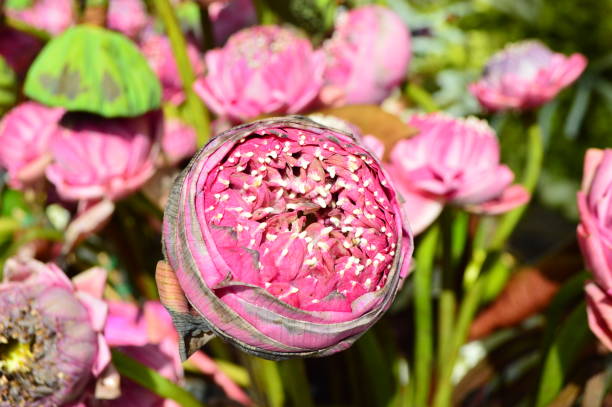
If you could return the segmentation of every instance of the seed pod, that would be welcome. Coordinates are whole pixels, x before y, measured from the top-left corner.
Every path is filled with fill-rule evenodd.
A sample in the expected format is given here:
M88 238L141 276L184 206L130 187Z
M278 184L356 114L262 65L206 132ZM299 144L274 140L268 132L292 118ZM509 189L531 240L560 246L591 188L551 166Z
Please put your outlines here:
M214 138L200 150L175 182L164 216L163 244L166 262L159 262L157 277L161 300L168 309L181 336L180 344L182 357L188 356L215 334L252 354L274 360L296 357L328 355L347 348L367 329L379 319L392 302L401 280L405 277L412 250L412 236L405 224L400 201L380 163L348 133L328 128L302 117L293 116L258 121L231 129Z

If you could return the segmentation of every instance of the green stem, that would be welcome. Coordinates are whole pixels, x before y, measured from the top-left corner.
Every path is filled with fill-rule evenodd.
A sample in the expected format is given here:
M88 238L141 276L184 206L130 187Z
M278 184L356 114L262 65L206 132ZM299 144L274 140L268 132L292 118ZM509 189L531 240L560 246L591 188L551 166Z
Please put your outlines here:
M7 249L0 258L0 278L2 278L5 260L17 253L18 250L25 244L38 240L44 240L60 242L63 240L64 236L62 232L57 230L51 229L39 228L32 228L24 232L22 236L13 241L13 242Z
M436 103L428 92L424 89L418 85L414 83L408 83L405 91L409 99L413 101L423 109L427 112L434 112L440 110Z
M277 362L270 361L249 355L244 355L244 361L249 371L251 378L252 387L255 393L256 400L259 404L271 407L281 407L285 405L285 396L282 381Z
M116 350L112 350L112 363L121 375L126 377L164 398L173 400L183 407L205 407L194 396L176 384L164 377L154 370L144 365L132 358Z
M445 209L441 215L440 219L442 243L442 253L443 261L441 273L441 290L439 302L438 339L438 369L447 363L447 356L450 344L456 309L456 300L452 252L452 224L453 218L450 209Z
M416 268L414 272L414 300L415 336L414 361L414 407L427 406L432 372L433 346L432 299L431 291L433 266L439 234L438 227L434 225L427 233L421 241L416 254Z
M186 98L186 104L185 109L188 115L190 121L196 130L198 145L201 146L205 144L209 137L210 129L210 124L208 111L193 89L193 85L195 81L195 75L190 62L187 51L187 44L184 36L180 28L175 12L168 0L153 0L154 6L158 15L162 21L166 29L171 45L174 57L176 61Z
M541 171L543 159L543 146L541 132L538 124L533 124L528 131L528 148L525 169L523 179L521 183L528 191L532 196L535 189ZM501 219L491 243L490 250L501 250L513 230L522 216L528 204L525 204L505 214Z
M275 24L279 21L276 15L272 10L268 4L266 0L254 0L253 3L255 5L258 21L263 25Z
M311 395L310 387L307 378L304 362L302 359L292 359L284 361L278 363L283 379L290 397L292 399L294 407L313 407L314 405Z
M446 407L450 405L453 387L452 380L452 375L459 352L467 337L471 323L480 302L481 294L484 283L484 279L480 279L470 288L465 297L460 308L457 322L454 329L454 335L451 336L451 344L443 364L440 367L440 373L433 405L435 407Z

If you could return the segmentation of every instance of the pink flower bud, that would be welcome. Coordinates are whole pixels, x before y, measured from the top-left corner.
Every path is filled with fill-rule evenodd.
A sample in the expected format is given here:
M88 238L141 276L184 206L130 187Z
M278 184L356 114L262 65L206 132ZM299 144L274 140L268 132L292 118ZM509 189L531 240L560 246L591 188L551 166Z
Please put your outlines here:
M8 171L9 183L12 187L21 189L26 185L44 176L45 169L51 160L51 156L48 152L50 138L57 128L58 123L65 111L60 108L50 108L35 102L24 102L13 109L5 115L0 123L0 165Z
M324 55L319 51L314 51L308 39L297 36L290 30L275 26L259 26L245 29L233 35L228 41L224 48L209 51L206 55L207 75L194 84L197 93L216 114L227 117L237 122L265 114L276 113L297 113L303 111L316 97L321 87L324 67Z
M612 207L610 203L612 199L612 149L601 150L597 149L589 149L585 157L582 187L577 195L580 218L580 223L577 229L578 240L588 268L593 272L597 283L606 294L612 296Z
M435 220L446 203L461 206L472 212L494 214L507 211L528 201L529 195L523 187L517 185L511 186L514 175L508 167L500 164L499 144L494 132L486 122L472 117L465 119L458 119L438 113L424 115L415 115L410 118L408 124L421 132L410 138L399 141L392 150L389 170L405 200L404 206L411 226L415 233L419 233Z
M519 43L511 44L493 56L486 65L482 78L477 82L470 85L470 90L483 106L490 110L517 109L528 109L537 107L552 99L564 88L576 80L586 67L587 62L585 57L581 54L576 53L568 57L552 51L543 44L537 41L524 41Z
M598 284L591 282L585 286L587 301L587 311L589 326L591 330L604 345L612 352L612 296L603 291Z
M147 59L149 64L160 80L163 88L163 99L176 105L178 105L184 101L184 95L182 83L169 39L164 36L152 33L148 33L143 39L141 45L141 50ZM189 59L196 75L202 74L204 70L204 66L200 58L197 48L188 42L187 49Z
M132 38L136 38L151 21L146 9L145 4L142 0L114 0L109 2L107 16L107 24L108 28L118 31Z
M8 16L24 22L37 28L47 31L52 34L59 34L73 24L75 19L73 4L73 0L35 0L32 5L24 9L15 9L7 8L6 12Z
M103 119L87 116L77 119L72 123L61 128L53 135L50 144L50 150L54 161L46 170L47 177L56 187L61 197L70 200L79 200L107 198L113 200L119 199L140 188L154 173L154 158L157 152L153 144L156 137L157 126L153 116L146 115L133 119Z
M0 284L0 342L2 349L0 356L0 405L52 406L63 405L78 401L83 395L86 385L103 371L110 362L110 353L101 332L105 323L107 307L100 298L106 275L102 269L93 269L79 275L71 282L55 264L44 264L34 260L9 259L6 263L3 280Z
M347 348L380 317L390 305L403 278L412 252L412 238L405 225L398 197L380 163L349 134L328 128L302 117L283 117L255 122L234 128L216 137L200 151L175 182L164 217L163 242L168 266L161 262L156 276L163 304L169 309L180 334L183 357L193 352L208 338L206 332L211 331L248 352L271 359L327 355Z
M407 27L397 14L385 7L372 5L357 8L339 17L333 36L324 46L327 57L327 66L324 77L326 85L321 96L323 102L327 104L377 104L383 101L406 76L411 55L410 34Z

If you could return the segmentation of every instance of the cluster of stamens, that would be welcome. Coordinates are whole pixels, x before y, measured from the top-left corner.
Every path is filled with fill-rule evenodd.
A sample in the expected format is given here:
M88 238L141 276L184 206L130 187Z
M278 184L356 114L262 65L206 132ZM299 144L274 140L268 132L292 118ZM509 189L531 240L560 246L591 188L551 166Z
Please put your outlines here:
M218 250L231 271L231 280L259 286L286 303L305 310L351 311L351 303L363 294L382 289L396 255L397 221L393 208L395 198L377 164L367 152L353 143L343 142L329 134L293 129L276 129L244 137L207 176L200 207Z

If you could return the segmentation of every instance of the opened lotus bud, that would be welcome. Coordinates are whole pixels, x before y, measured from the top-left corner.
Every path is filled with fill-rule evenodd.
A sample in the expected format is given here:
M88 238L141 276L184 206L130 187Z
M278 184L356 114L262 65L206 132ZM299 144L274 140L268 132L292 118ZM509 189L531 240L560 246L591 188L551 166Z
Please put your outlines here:
M0 406L54 406L77 405L91 379L99 375L110 362L110 353L101 332L106 318L107 306L100 298L106 275L102 269L93 269L78 276L72 281L54 264L45 264L32 260L25 261L9 259L4 270L4 279L0 285Z
M328 355L347 348L384 313L394 298L412 251L412 237L405 224L399 197L380 163L348 133L331 129L302 117L286 117L258 121L231 129L216 137L198 153L175 182L164 217L163 244L167 263L159 262L157 277L161 299L172 315L181 337L182 357L196 351L211 334L216 334L247 352L270 359Z

